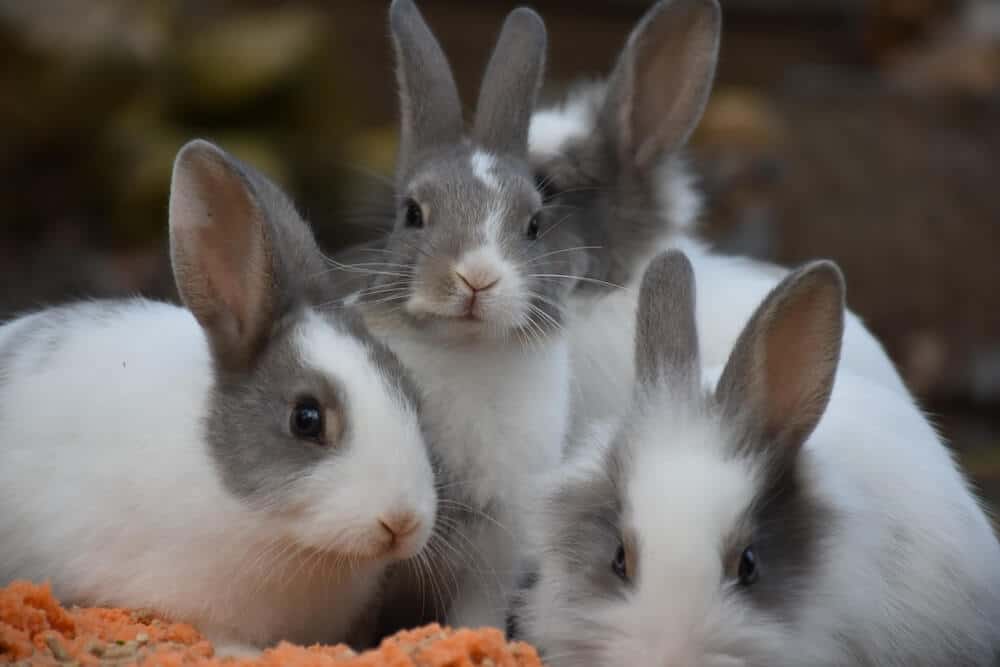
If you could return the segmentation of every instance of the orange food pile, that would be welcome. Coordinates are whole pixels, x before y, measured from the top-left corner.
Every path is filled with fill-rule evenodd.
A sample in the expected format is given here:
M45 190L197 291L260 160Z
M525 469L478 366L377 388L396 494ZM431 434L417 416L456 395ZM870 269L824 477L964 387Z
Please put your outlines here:
M384 641L378 649L359 654L342 645L327 647L304 647L283 643L254 660L214 658L212 646L191 625L169 622L147 611L104 608L63 608L53 596L48 585L16 582L0 591L0 663L19 663L23 665L117 667L133 664L162 667L248 667L252 666L275 667L542 667L534 648L521 643L507 643L500 631L491 629L451 631L435 625L400 633Z

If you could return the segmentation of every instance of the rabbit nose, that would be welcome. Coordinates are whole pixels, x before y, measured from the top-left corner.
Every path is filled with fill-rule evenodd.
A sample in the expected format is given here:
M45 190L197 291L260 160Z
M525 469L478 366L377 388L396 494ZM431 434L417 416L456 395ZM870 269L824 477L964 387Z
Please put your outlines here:
M384 529L388 532L392 539L393 543L397 543L416 532L420 527L420 521L414 514L407 512L402 512L385 515L379 518L379 522Z
M474 293L488 290L495 286L500 281L500 277L483 272L470 273L468 276L459 271L455 271L455 275Z

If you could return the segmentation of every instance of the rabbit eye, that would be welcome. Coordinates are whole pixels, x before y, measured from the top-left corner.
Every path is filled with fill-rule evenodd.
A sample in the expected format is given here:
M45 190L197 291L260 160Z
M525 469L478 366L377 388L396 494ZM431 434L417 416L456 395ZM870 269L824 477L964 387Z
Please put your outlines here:
M741 554L738 570L738 577L739 583L743 586L749 586L756 582L759 576L757 559L754 551L752 547L747 547Z
M536 240L538 237L540 225L540 213L536 213L530 218L526 232L526 237L530 240Z
M404 221L406 226L412 228L421 228L424 226L424 222L422 210L418 203L412 199L407 199L405 203L405 208Z
M619 544L612 562L612 570L622 581L629 581L628 561L624 544L620 543Z
M321 442L325 433L324 414L319 402L313 397L302 397L295 402L290 418L290 430L296 438Z

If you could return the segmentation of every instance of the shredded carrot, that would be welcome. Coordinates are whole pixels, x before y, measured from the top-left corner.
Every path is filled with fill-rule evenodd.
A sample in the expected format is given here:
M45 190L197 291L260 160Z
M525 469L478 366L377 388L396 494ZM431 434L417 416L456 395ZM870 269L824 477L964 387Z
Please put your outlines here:
M82 667L127 664L162 667L407 667L542 667L535 649L523 643L508 643L499 629L453 630L434 625L400 633L384 641L378 649L359 654L344 645L306 647L283 643L266 651L257 659L215 659L212 646L190 625L168 621L150 611L109 608L63 608L54 597L48 584L15 582L0 590L0 663L25 662L34 665L57 665L75 662Z

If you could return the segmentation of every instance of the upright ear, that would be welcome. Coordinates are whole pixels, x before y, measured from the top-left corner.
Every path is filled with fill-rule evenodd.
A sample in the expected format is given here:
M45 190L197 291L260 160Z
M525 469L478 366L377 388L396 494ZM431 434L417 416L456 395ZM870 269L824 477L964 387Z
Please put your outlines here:
M812 432L825 411L833 386L839 359L844 326L844 281L839 268L830 261L817 261L804 266L787 277L775 288L758 308L737 341L717 386L716 395L726 414L750 418L749 426L759 437L760 446L765 447L782 459L795 455Z
M389 11L390 27L396 56L401 112L400 169L404 172L410 168L417 153L429 147L460 141L463 129L461 104L451 69L439 44L412 0L394 0Z
M721 11L717 0L662 0L649 10L631 34L610 78L603 114L614 132L620 159L633 167L642 169L685 144L702 116L712 86L718 55L721 26Z
M663 386L693 394L700 389L701 374L695 314L695 289L693 268L687 257L679 250L668 250L655 257L644 273L639 294L635 346L636 377L640 388L652 388Z
M545 26L540 16L533 10L522 7L511 12L506 19L485 73L476 109L474 136L477 142L489 150L522 157L527 154L528 129L543 76L547 38Z
M280 308L280 291L283 278L275 245L276 231L269 221L266 207L253 183L254 175L221 149L203 140L194 140L185 145L175 159L169 205L170 244L173 269L180 296L207 334L215 358L227 370L247 368L262 345Z

